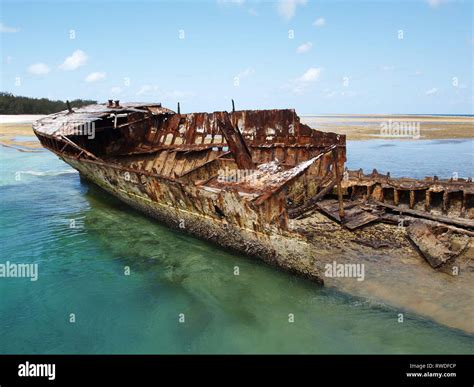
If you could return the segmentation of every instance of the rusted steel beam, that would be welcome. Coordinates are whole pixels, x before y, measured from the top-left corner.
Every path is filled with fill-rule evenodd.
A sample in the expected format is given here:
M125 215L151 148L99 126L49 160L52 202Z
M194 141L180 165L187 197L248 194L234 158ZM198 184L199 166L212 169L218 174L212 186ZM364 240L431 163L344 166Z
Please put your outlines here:
M397 207L392 205L375 200L371 201L376 204L401 213L405 213L419 217L437 221L442 223L451 224L462 227L469 228L474 228L474 220L470 220L457 218L453 218L441 215L436 215L416 210Z
M300 164L298 168L293 170L295 171L289 178L283 181L276 187L270 190L269 190L254 201L254 204L258 206L273 196L281 191L284 187L288 187L289 184L304 173L313 163L322 158L327 154L331 154L332 150L337 146L333 145L312 159L306 161Z
M395 188L394 189L394 205L397 206L399 205L399 190Z
M450 191L446 190L443 192L443 196L442 209L443 213L447 213L449 204L449 192Z
M330 192L331 192L334 187L337 183L337 179L333 178L327 186L325 187L305 204L297 208L292 209L288 210L288 214L289 218L293 219L298 217L315 207L318 201L320 200Z
M345 216L344 209L343 197L341 183L342 178L341 173L339 166L339 160L338 149L337 147L333 150L334 162L335 174L336 178L337 190L339 209L339 216L342 222Z
M80 151L80 152L85 154L93 159L98 159L95 155L87 151L75 143L65 136L61 136L57 139L60 141L61 141L65 142L69 144Z
M442 180L435 178L426 178L423 180L403 177L399 178L390 178L389 174L384 175L377 172L368 175L364 175L362 170L349 170L348 175L349 179L345 182L345 186L369 184L376 183L389 185L400 190L419 190L430 189L437 192L448 190L451 192L467 191L469 193L474 193L474 185L472 185L470 178L465 179L459 178L455 181L450 179Z
M409 193L409 208L412 209L414 208L415 204L415 192L414 190L410 190Z
M61 153L64 152L64 151L67 147L69 144L66 142L60 150L59 152Z
M461 217L464 217L466 212L466 209L467 195L464 191L462 197L461 208L460 213Z
M136 124L141 122L146 121L150 118L149 117L147 114L145 117L129 122L123 124L117 125L116 129L122 128L125 127Z
M226 140L230 150L233 154L237 165L239 169L244 169L251 170L255 169L251 154L241 134L237 128L232 125L230 118L227 112L221 112L219 113L215 113L217 116L218 127L220 128Z
M430 211L431 203L431 191L427 190L426 189L425 196L425 211Z
M369 200L372 194L373 188L373 186L369 185L367 185L366 190L365 196L364 199L365 201Z

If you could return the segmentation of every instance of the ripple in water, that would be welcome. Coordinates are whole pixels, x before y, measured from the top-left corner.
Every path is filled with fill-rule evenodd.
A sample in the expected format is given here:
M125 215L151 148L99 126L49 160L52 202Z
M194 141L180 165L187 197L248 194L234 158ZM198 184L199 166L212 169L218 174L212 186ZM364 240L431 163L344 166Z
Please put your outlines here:
M474 337L407 313L403 325L397 322L397 311L385 305L351 297L281 272L260 262L229 252L169 229L143 216L93 186L82 183L76 174L26 175L22 181L15 181L15 170L64 171L66 165L50 154L27 154L3 148L0 154L2 166L0 173L1 233L2 256L0 261L39 263L39 281L33 282L23 279L0 279L0 353L474 353ZM71 312L76 315L76 324L68 323ZM69 228L71 218L76 219L76 229ZM124 276L126 266L131 268L131 276ZM234 276L234 266L239 266L240 276ZM294 315L295 323L288 323L289 314ZM179 323L180 314L184 314L185 322Z

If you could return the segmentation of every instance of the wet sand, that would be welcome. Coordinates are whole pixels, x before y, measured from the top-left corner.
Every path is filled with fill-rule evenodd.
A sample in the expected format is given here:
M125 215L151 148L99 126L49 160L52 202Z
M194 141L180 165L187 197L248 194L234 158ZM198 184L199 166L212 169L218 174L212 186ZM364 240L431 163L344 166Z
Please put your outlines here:
M419 135L419 139L441 139L474 138L474 117L470 116L441 116L395 115L327 115L323 116L311 115L301 116L301 121L315 129L324 131L328 131L346 135L348 140L365 140L385 138L390 139L398 139L402 138L413 139L413 136L401 137L395 133L392 135L387 135L389 124L393 129L396 124L405 127L409 126L417 128Z
M12 147L16 149L24 151L41 149L42 147L40 143L36 137L33 131L30 123L3 123L3 121L0 125L0 145L8 147Z
M328 263L342 259L344 263L361 264L365 265L365 279L359 282L353 278L325 278L325 286L334 288L343 292L394 308L394 320L400 311L408 316L414 313L452 328L459 329L470 334L474 334L474 310L472 306L472 294L474 294L474 247L471 240L469 247L451 265L459 266L459 275L450 275L449 268L444 271L433 269L420 254L416 251L408 240L404 229L392 225L378 224L354 231L347 231L329 220L322 214L315 212L311 216L295 222L300 227L310 231L308 235L312 235L311 242L318 254L318 261ZM378 240L386 242L394 247L383 247L376 249L368 249L363 245L350 245L356 239ZM340 253L343 258L338 259Z
M20 115L0 115L0 146L10 147L24 152L35 151L42 148L32 129L32 123L45 115L29 115L24 114Z

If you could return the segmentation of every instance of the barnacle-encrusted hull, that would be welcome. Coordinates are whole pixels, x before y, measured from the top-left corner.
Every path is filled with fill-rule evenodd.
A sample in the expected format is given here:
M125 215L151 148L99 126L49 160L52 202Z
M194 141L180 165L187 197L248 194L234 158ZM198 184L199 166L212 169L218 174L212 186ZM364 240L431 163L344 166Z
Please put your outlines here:
M378 299L406 308L409 296L427 301L427 295L438 289L447 297L463 301L471 290L470 265L473 218L473 186L470 180L444 181L437 179L395 179L375 172L367 176L360 171L345 171L345 136L313 130L302 124L293 110L275 110L177 114L156 104L92 105L91 106L50 116L35 123L33 128L41 143L79 171L82 176L139 210L171 226L227 248L231 248L307 278L359 295ZM436 272L424 262L412 243L420 240L420 232L409 241L406 227L417 222L442 230L444 251ZM326 268L336 262L346 264L365 264L367 273L365 281L326 275ZM468 331L466 324L454 322L434 308L419 308L415 305L411 308ZM454 274L463 286L461 292L448 288L447 284ZM395 295L390 290L401 284L403 288ZM463 248L447 249L455 245Z

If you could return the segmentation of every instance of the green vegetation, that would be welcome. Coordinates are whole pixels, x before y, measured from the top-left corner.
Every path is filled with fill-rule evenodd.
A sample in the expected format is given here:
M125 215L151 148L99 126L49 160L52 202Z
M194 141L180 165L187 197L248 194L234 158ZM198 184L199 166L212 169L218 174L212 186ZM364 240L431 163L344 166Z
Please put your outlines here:
M16 96L10 93L4 92L0 92L0 114L49 114L61 111L67 109L66 102L59 100L54 101L46 98L33 98L20 96ZM71 101L70 100L71 107L79 107L97 103L97 101L89 100L76 99Z

